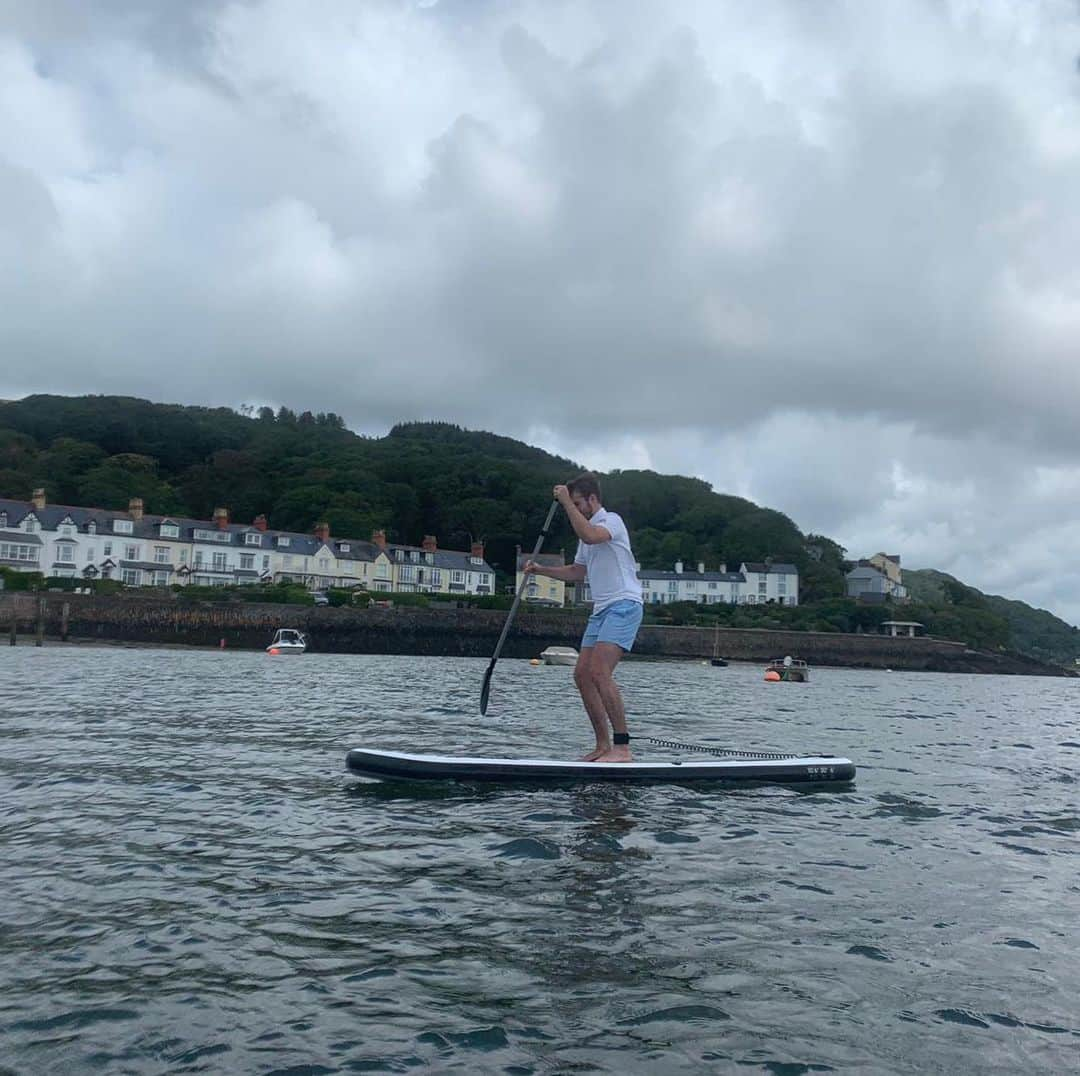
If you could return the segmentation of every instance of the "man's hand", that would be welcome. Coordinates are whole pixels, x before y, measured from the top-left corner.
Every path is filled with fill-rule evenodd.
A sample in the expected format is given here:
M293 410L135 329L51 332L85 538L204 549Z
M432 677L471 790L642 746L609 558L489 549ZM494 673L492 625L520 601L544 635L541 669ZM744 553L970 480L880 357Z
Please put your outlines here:
M573 502L567 486L563 484L554 485L553 496L565 508L570 507Z
M540 567L532 560L528 560L524 565L522 569L523 574L529 575L533 575L537 573Z

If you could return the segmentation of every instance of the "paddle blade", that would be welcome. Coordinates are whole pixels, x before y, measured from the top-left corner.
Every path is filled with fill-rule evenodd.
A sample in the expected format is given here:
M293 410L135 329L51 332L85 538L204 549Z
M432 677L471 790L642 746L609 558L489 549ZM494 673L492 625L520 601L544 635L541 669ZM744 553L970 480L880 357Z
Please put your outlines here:
M494 660L486 670L483 680L480 699L480 715L486 715L488 705L492 676L495 665Z

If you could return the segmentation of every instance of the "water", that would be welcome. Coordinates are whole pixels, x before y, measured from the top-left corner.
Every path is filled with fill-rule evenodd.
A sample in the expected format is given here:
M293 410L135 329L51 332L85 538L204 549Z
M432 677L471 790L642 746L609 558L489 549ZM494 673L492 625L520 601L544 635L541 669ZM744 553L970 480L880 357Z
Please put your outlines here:
M363 783L342 771L345 751L356 744L471 753L570 754L589 744L567 670L501 661L487 719L476 712L484 661L315 655L283 660L250 653L22 647L0 651L0 1070L14 1072L707 1072L1058 1072L1076 1069L1080 1053L1080 970L1076 961L1080 854L1080 685L1073 681L815 670L811 685L764 684L760 668L638 663L619 670L637 731L684 740L847 754L861 766L855 786L821 791L590 785L549 790Z

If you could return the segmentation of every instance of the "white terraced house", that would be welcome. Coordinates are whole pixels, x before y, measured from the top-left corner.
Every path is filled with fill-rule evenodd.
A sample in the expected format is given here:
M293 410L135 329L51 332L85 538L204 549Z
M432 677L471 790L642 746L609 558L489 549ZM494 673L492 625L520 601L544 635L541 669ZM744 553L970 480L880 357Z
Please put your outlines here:
M688 570L680 560L674 566L674 570L639 569L638 577L642 585L644 601L648 603L696 602L700 604L765 604L798 605L798 569L792 565L769 562L741 564L739 571L729 572L725 564L721 564L718 571L707 571L704 563L699 562L696 571Z
M474 543L469 552L438 549L435 536L426 536L421 547L389 544L383 531L376 531L369 541L331 537L328 524L318 523L311 534L271 530L262 514L249 525L231 523L227 509L218 507L210 521L146 514L141 498L131 498L127 512L48 504L43 489L37 489L30 502L0 499L0 564L17 570L40 572L47 577L85 579L112 578L130 586L250 584L288 580L314 590L330 587L358 587L375 591L410 591L434 594L493 594L496 573L485 561L483 543Z

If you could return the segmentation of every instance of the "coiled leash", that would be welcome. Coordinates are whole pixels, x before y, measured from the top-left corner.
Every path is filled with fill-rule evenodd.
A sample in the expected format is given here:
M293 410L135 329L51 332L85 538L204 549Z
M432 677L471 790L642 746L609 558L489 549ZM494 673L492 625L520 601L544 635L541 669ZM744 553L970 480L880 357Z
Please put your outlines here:
M676 741L636 735L631 738L628 734L627 740L643 741L656 746L712 754L712 755L764 760L781 760L799 757L805 757L789 753L782 753L740 750L689 744ZM617 733L614 738L616 743L620 741Z

